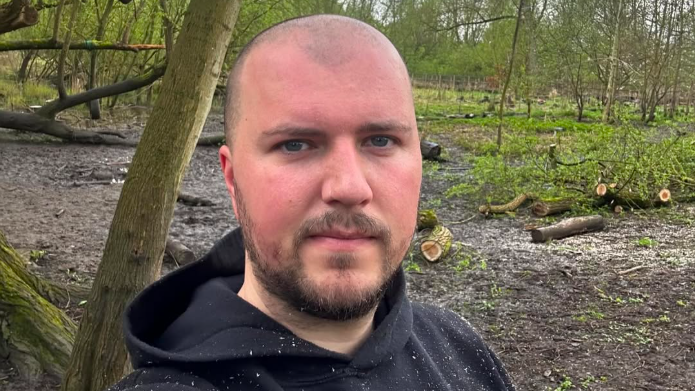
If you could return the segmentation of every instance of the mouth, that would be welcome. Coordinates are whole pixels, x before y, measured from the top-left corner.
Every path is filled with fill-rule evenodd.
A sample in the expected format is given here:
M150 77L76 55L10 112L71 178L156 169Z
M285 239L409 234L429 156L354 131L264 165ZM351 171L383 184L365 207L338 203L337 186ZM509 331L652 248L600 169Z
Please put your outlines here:
M362 247L372 243L378 238L361 232L351 231L331 230L312 235L307 238L309 242L334 252L349 252L354 251Z

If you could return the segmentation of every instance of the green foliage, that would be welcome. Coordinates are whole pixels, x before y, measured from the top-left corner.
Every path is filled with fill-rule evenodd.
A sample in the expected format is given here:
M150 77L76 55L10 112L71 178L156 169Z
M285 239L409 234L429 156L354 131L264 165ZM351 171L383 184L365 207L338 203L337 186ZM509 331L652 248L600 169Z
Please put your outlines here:
M643 247L653 247L657 245L658 243L657 241L648 237L641 237L637 242L638 246Z
M656 191L680 180L695 177L695 136L637 126L628 123L617 127L595 124L574 123L570 120L543 121L514 118L508 121L509 130L499 153L494 153L496 147L489 132L476 137L477 133L466 132L457 137L457 144L472 151L475 155L469 159L475 165L471 171L472 181L455 184L444 193L448 197L474 197L483 202L505 202L521 193L530 192L542 198L570 197L586 203L590 200L591 192L598 182L617 183L620 189L646 199L653 199ZM557 160L563 164L550 164L548 152L550 144L556 145L555 154ZM479 123L494 124L497 119L483 118Z
M563 379L558 387L553 390L556 391L566 391L572 389L570 388L574 388L574 384L572 382L571 378L565 375L564 377L563 375Z
M41 259L46 255L46 251L44 250L31 250L30 253L30 259L33 263L34 262Z

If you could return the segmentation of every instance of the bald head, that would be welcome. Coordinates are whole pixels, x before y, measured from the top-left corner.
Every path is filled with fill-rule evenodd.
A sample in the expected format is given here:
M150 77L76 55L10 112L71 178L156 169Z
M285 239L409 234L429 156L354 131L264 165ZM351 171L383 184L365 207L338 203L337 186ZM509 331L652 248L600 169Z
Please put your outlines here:
M262 52L266 55L273 52L272 47L294 47L301 51L309 60L327 68L337 67L360 55L360 51L369 48L377 49L383 56L383 61L392 63L398 69L399 77L408 83L408 74L406 68L395 47L383 34L371 26L356 19L335 15L313 15L288 20L266 29L251 40L240 52L228 77L226 102L224 115L227 144L231 146L234 138L234 133L240 119L243 115L241 99L244 93L242 80L246 74L245 69L252 58Z

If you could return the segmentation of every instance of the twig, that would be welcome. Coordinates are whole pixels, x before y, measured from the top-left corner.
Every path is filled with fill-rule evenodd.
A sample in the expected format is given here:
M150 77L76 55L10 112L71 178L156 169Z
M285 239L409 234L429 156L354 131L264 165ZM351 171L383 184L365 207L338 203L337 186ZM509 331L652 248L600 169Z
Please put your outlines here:
M640 270L644 268L648 268L650 266L644 265L637 265L639 266L632 267L632 268L617 272L615 272L619 275L623 275L627 274Z
M464 220L451 222L444 222L443 225L457 225L464 224L474 219L479 215L475 214L474 215Z
M103 130L105 131L95 131L95 133L115 136L122 139L126 139L127 137L123 134L119 132L113 131Z
M73 182L73 186L94 185L106 185L118 183L120 182L115 182L112 180L98 180L96 181L91 181Z

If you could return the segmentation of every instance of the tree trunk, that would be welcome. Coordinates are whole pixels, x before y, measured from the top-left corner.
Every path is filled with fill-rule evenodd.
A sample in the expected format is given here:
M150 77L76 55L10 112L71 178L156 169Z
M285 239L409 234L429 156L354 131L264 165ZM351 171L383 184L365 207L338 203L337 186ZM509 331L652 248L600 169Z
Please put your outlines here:
M611 111L614 98L615 80L617 76L618 64L618 53L620 41L620 25L623 0L618 0L618 10L616 18L615 27L611 52L611 62L606 93L607 99L602 118L603 122L608 122L611 116Z
M516 50L519 30L522 23L522 18L525 0L520 0L518 7L515 30L512 43L511 53L508 66L507 73L501 96L499 112L499 121L497 136L497 141L498 151L501 147L502 143L502 130L504 114L504 105L507 92L510 82L513 69L514 61Z
M192 0L189 4L180 35L168 63L160 94L132 161L129 174L123 187L89 300L86 306L69 366L63 382L63 391L82 391L103 390L123 377L128 357L124 344L121 317L127 303L146 286L154 281L160 269L166 241L180 184L211 105L214 91L240 6L240 0Z
M49 284L32 275L25 269L24 262L14 249L10 245L1 231L0 233L0 356L8 356L10 361L24 379L32 379L44 372L57 377L61 376L68 363L77 327L65 314L35 290L27 281L40 281L39 286Z
M35 25L39 20L39 16L37 10L31 6L32 0L13 0L8 3L0 5L0 35L8 32Z
M36 52L30 49L23 57L22 62L18 71L17 76L17 82L22 83L26 81L28 75L27 71L29 64L34 56Z

